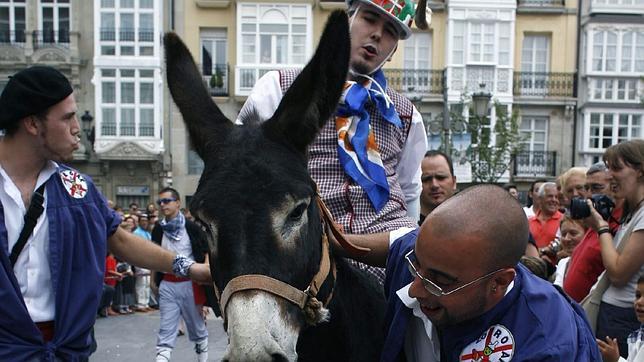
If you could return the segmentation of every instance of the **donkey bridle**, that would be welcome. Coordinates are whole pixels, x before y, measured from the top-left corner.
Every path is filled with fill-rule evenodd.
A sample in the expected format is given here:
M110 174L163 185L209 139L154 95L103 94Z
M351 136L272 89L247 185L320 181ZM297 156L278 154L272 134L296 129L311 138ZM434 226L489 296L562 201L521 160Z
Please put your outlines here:
M251 274L238 276L229 281L221 294L215 284L215 290L224 322L226 327L226 308L231 296L239 291L250 290L261 290L278 296L294 304L303 311L310 300L317 297L319 290L331 271L333 276L333 283L331 291L323 304L325 308L331 301L336 278L336 267L330 254L330 248L327 231L327 227L342 247L350 254L357 255L367 253L370 249L355 246L346 240L334 222L328 209L318 194L316 198L317 204L321 214L321 220L323 227L321 240L322 252L319 269L307 287L301 290L287 283L265 275Z

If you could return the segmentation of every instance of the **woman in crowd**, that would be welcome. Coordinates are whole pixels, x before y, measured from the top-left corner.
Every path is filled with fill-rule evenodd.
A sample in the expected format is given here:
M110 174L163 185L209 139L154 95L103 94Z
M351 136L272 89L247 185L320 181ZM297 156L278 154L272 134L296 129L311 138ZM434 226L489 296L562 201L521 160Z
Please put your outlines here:
M568 216L564 216L560 224L561 239L560 242L560 249L557 253L557 260L558 258L557 267L555 273L554 284L563 287L563 283L568 264L573 251L583 238L587 230L587 228L584 223L580 220L573 219Z
M597 337L603 339L607 337L616 338L622 358L627 356L627 336L640 325L632 307L638 280L644 271L644 140L631 140L614 145L608 148L603 156L612 176L616 198L625 197L624 214L621 225L614 239L611 235L608 224L592 206L592 201L587 201L592 211L591 216L585 220L598 233L603 264L611 284L603 295L597 322Z

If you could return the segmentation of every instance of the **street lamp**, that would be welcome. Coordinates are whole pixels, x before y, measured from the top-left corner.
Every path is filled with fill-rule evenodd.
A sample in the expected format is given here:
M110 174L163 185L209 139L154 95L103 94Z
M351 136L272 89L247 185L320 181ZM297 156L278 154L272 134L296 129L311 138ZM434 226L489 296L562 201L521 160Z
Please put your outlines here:
M480 91L472 94L472 100L474 112L475 115L480 118L486 117L488 113L489 104L492 97L491 93L485 91L485 87L486 87L485 83L480 83Z
M82 124L82 128L87 140L91 146L94 142L94 136L93 117L89 112L88 110L85 110L85 112L81 117Z

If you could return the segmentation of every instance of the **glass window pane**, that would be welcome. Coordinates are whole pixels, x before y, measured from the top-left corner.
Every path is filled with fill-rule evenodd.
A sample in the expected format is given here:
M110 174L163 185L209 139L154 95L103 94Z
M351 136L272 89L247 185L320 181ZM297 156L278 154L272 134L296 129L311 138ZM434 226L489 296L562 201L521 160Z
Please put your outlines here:
M154 136L154 109L140 109L139 136Z
M149 9L153 8L153 0L139 0L139 7L145 9Z
M116 123L115 110L112 108L103 108L102 111L101 135L106 136L116 136Z
M142 69L144 70L139 70L139 76L142 78L153 78L154 76L154 71L150 69Z
M145 82L140 84L140 103L143 104L153 104L154 102L154 94L153 83L149 83Z
M114 8L114 4L115 4L114 0L101 0L101 7L104 8Z
M135 93L134 95L135 90L134 83L130 82L122 82L121 85L121 103L130 104L134 104L135 98Z
M116 70L114 69L102 69L101 72L102 77L115 77L116 73Z
M121 109L120 130L120 136L135 136L135 109Z
M134 6L134 0L120 0L120 7L123 8L133 8Z
M116 91L114 82L104 82L106 81L102 82L102 103L111 103L111 104L115 103L116 97L115 91L116 93Z
M122 78L134 78L135 76L135 70L131 69L123 69L119 71Z

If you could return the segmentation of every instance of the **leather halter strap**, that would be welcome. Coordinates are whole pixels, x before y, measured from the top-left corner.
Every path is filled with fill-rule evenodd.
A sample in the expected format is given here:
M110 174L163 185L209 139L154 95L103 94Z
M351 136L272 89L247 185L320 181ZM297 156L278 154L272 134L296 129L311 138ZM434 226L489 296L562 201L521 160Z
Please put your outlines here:
M222 315L225 319L225 311L230 298L234 293L245 290L260 290L265 291L283 298L303 309L308 301L310 297L316 297L321 286L328 276L331 267L331 263L329 251L329 244L326 235L322 236L322 254L320 264L320 268L307 288L303 291L284 282L265 275L251 274L238 276L229 281L221 295L220 304Z
M311 298L316 298L321 287L331 271L334 282L336 278L336 267L330 255L330 247L327 231L330 231L345 251L352 255L362 255L370 251L370 249L356 246L345 239L318 193L315 200L321 213L320 217L323 227L321 242L322 252L319 269L306 289L300 290L287 283L265 275L249 274L236 277L229 281L221 294L216 286L214 286L225 326L226 326L226 307L231 297L237 292L247 290L261 290L278 296L294 304L303 310ZM333 294L333 287L323 305L327 306L331 301Z

